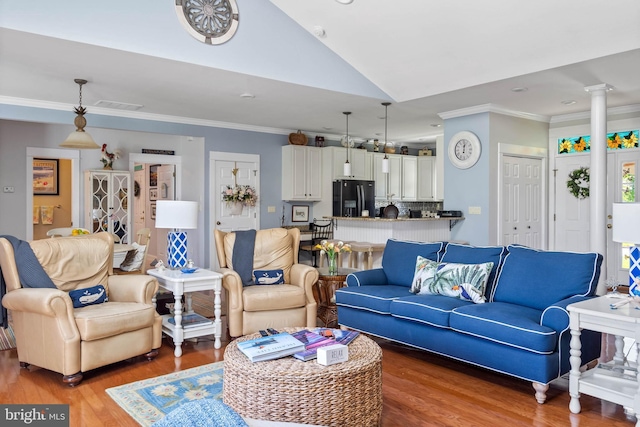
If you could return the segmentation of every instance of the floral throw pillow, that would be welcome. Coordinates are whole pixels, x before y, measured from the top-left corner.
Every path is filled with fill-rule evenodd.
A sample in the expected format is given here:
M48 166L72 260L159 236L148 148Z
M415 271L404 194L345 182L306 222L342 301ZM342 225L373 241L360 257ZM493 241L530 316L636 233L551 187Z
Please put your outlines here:
M487 263L477 264L438 263L434 277L429 286L423 286L419 294L438 294L470 301L477 303L485 303L484 293L489 275L493 266L492 261Z
M437 262L421 256L417 256L415 272L410 290L413 294L426 293L423 289L428 289L431 285L435 277L438 264Z

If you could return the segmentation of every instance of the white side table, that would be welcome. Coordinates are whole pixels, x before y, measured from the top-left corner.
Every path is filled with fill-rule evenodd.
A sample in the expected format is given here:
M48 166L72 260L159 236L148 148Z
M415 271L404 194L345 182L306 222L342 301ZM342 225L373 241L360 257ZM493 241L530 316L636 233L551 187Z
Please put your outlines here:
M571 398L569 407L572 413L578 413L582 410L579 401L580 392L621 405L628 408L632 408L636 415L636 427L640 427L640 395L639 382L637 376L637 365L630 366L626 364L622 348L622 337L631 337L640 343L640 309L635 309L636 305L632 303L627 304L617 309L610 309L610 303L620 301L620 298L597 297L593 299L569 305L571 335L570 348L570 365L571 363L569 390ZM581 344L580 337L582 329L586 329L616 335L616 353L613 361L582 373L580 372L581 356Z
M146 272L157 279L160 287L173 293L175 302L173 316L169 314L163 316L162 331L173 338L175 349L174 353L175 357L182 357L182 343L186 339L214 334L215 338L214 347L217 349L221 347L221 302L222 274L204 269L198 269L195 273L186 274L178 270L163 270L151 269ZM192 312L191 303L191 297L189 293L203 290L214 290L214 315L215 319L213 323L200 326L193 326L185 330L182 325L182 296L186 295L186 313ZM175 325L168 321L170 317L175 317ZM153 300L155 306L155 295Z

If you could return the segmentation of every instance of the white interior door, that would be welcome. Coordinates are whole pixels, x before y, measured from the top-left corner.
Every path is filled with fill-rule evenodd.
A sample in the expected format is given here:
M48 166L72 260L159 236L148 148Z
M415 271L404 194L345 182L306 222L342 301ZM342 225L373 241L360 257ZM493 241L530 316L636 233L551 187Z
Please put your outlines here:
M607 163L608 178L607 201L608 218L607 243L607 279L614 279L625 285L629 284L628 274L629 266L629 253L630 243L620 243L612 241L612 204L622 202L640 202L640 197L637 187L637 178L640 171L640 150L625 150L608 154Z
M210 152L210 230L219 229L223 231L230 231L254 229L259 229L260 221L259 215L260 197L259 179L260 159L259 155L234 153ZM230 208L222 199L222 192L229 186L237 185L250 185L256 189L258 196L258 204L254 207L245 206L241 214L235 215L231 214ZM211 238L210 264L215 269L219 268L215 248L215 240ZM238 172L233 173L234 169Z
M502 161L503 172L502 177L503 188L501 201L502 219L502 231L500 244L505 245L516 243L525 245L533 248L542 249L542 230L541 217L542 213L541 204L542 193L541 189L542 183L542 159L512 156L503 156Z
M590 203L589 198L579 199L573 196L567 188L566 182L569 178L569 173L579 168L590 166L590 155L567 155L556 157L556 171L554 183L555 202L554 245L554 250L561 251L576 251L581 252L588 251L590 247Z

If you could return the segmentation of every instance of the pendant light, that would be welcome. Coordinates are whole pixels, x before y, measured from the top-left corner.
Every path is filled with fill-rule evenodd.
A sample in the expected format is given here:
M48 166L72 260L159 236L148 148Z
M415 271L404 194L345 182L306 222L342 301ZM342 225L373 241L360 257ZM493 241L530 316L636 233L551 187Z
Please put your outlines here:
M343 175L346 176L351 176L351 165L349 162L349 156L350 140L349 136L348 119L351 112L343 112L343 113L346 117L346 150L347 155L346 157L346 161L343 166Z
M382 172L386 174L388 174L390 165L389 164L389 159L386 152L387 138L387 121L388 117L387 114L387 110L388 106L392 103L388 102L383 102L382 104L385 108L385 117L384 148L385 154L383 159L382 160Z
M82 85L86 84L88 80L80 79L73 79L79 86L79 106L73 109L77 115L74 120L76 130L69 135L60 145L59 147L81 149L99 149L100 147L93 139L90 134L83 129L86 125L86 119L83 117L86 112L86 108L82 107Z

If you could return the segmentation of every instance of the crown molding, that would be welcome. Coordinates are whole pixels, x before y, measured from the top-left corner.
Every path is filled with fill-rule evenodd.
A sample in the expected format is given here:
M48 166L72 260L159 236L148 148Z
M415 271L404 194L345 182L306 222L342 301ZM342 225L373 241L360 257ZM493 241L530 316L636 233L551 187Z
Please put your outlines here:
M255 126L243 124L201 119L164 115L134 111L116 110L94 106L87 108L89 115L99 115L144 120L155 121L196 126L211 127L275 134L286 135L297 130ZM55 102L28 99L4 96L0 96L0 104L64 111L72 112L75 105Z
M581 120L590 119L591 115L591 111L583 111L585 112L574 113L562 115L554 116L551 119L550 123L557 123L574 121ZM607 116L612 116L624 114L640 112L640 104L626 105L628 106L612 107L607 109Z
M511 110L501 106L493 104L485 104L471 107L439 113L437 114L444 120L481 113L494 113L531 120L549 123L550 117L545 115L541 115L512 110Z

